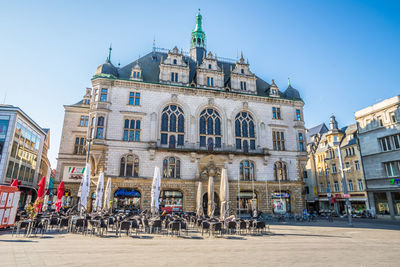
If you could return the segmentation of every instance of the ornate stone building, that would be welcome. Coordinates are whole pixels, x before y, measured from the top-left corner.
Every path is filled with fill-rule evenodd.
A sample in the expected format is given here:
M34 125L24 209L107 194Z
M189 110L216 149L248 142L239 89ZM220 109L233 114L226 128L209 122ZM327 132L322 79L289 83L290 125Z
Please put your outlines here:
M249 212L250 203L256 203L258 210L269 213L280 208L297 213L303 209L304 203L302 174L307 158L305 147L305 131L303 117L303 102L298 91L290 85L282 92L272 80L271 84L256 76L250 69L250 65L243 55L236 61L220 58L211 52L206 51L205 33L202 29L202 18L199 12L196 18L196 26L191 35L191 50L188 54L175 47L169 51L155 48L148 54L121 68L114 66L111 61L111 50L106 62L98 67L92 79L92 89L87 89L83 100L73 105L65 106L65 116L57 168L57 178L65 181L67 191L76 196L85 163L87 140L91 140L90 160L92 171L92 192L100 172L104 171L106 180L111 177L114 196L114 208L134 208L148 209L150 205L150 189L155 165L162 169L162 206L194 211L198 182L203 181L203 192L207 192L207 184L210 173L214 174L216 206L218 203L220 171L225 166L229 178L231 207L235 212L239 206L242 213ZM208 198L204 195L204 208Z

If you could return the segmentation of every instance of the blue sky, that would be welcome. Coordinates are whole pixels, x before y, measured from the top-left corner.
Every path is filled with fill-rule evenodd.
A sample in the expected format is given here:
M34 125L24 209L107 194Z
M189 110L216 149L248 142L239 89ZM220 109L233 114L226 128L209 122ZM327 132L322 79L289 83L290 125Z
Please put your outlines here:
M281 90L287 88L287 77L291 78L292 86L298 89L305 102L305 118L307 128L328 121L330 115L335 114L340 125L354 123L354 111L400 93L400 1L239 1L201 1L14 1L2 2L0 10L0 78L0 101L20 107L43 127L51 127L51 146L49 157L55 169L64 113L63 105L75 103L81 99L97 66L105 61L109 44L113 46L112 60L114 64L120 62L122 66L151 51L154 36L158 47L171 48L175 45L185 50L189 49L190 33L194 26L197 9L201 8L204 29L206 33L208 49L219 56L233 58L242 51L249 60L251 70L267 81L274 79Z

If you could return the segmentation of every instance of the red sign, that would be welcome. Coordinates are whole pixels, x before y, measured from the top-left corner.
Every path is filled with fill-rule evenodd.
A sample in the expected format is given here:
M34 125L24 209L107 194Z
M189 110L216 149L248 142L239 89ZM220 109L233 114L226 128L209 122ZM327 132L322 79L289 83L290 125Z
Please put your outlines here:
M343 197L346 198L350 198L350 194L344 194Z
M17 187L7 186L0 186L0 228L1 228L14 225L17 210L20 197L20 192Z

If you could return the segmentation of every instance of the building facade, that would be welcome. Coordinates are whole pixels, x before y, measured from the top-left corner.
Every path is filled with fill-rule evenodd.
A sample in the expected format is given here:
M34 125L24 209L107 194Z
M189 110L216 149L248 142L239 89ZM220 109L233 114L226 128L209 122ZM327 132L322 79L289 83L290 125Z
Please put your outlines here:
M92 89L87 89L83 100L73 105L65 106L65 115L57 168L57 180L63 180L74 201L84 171L88 139L91 143L89 159L93 182L91 191L95 191L96 180L100 172L105 172L105 179L111 178L114 197L114 208L132 208L149 209L152 178L155 166L159 166L162 171L162 206L171 206L194 212L198 183L203 182L203 207L207 206L207 189L209 177L214 177L214 194L218 211L220 171L226 167L229 181L230 205L233 212L250 213L252 203L256 203L257 209L267 213L284 211L300 213L304 206L303 183L302 177L307 158L303 114L303 102L298 91L290 85L283 93L274 82L268 83L257 76L251 71L249 62L242 56L236 61L220 58L205 49L205 34L202 28L202 18L199 13L196 18L196 26L191 35L191 48L188 54L175 47L169 51L154 48L150 53L121 68L115 67L111 62L111 50L106 62L98 67L92 79Z
M50 165L47 155L49 134L49 129L44 130L19 108L11 105L0 105L0 180L0 184L5 185L10 185L12 179L17 179L22 183L19 187L21 194L20 206L23 207L27 199L35 199L38 180L43 176L47 176Z
M368 194L371 207L375 209L378 215L390 217L394 218L400 216L400 120L400 95L385 100L356 112L355 117L358 126L359 136L362 158L365 168L364 169Z
M307 168L311 174L309 186L313 188L312 192L308 189L307 200L319 203L319 210L326 211L330 209L340 215L346 213L345 202L346 198L349 198L353 212L361 212L369 208L363 172L363 168L359 146L357 140L357 125L353 124L339 129L336 119L333 115L330 120L330 124L329 131L325 124L310 129L308 138L310 139L308 150L309 150L309 160L307 163ZM342 167L347 181L344 183L341 171ZM347 195L345 188L347 188Z

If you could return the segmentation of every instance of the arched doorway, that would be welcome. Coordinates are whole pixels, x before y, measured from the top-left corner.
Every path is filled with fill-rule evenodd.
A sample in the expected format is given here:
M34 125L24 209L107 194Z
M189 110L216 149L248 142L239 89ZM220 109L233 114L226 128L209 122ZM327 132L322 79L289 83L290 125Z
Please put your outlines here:
M215 209L214 214L215 216L219 216L220 214L220 201L219 196L215 191L214 193L214 197ZM208 193L205 193L203 196L203 210L205 215L207 215L208 203Z
M134 189L130 188L120 188L114 192L114 200L113 209L115 210L119 210L123 211L128 210L138 211L140 210L141 200L141 193L138 191Z

